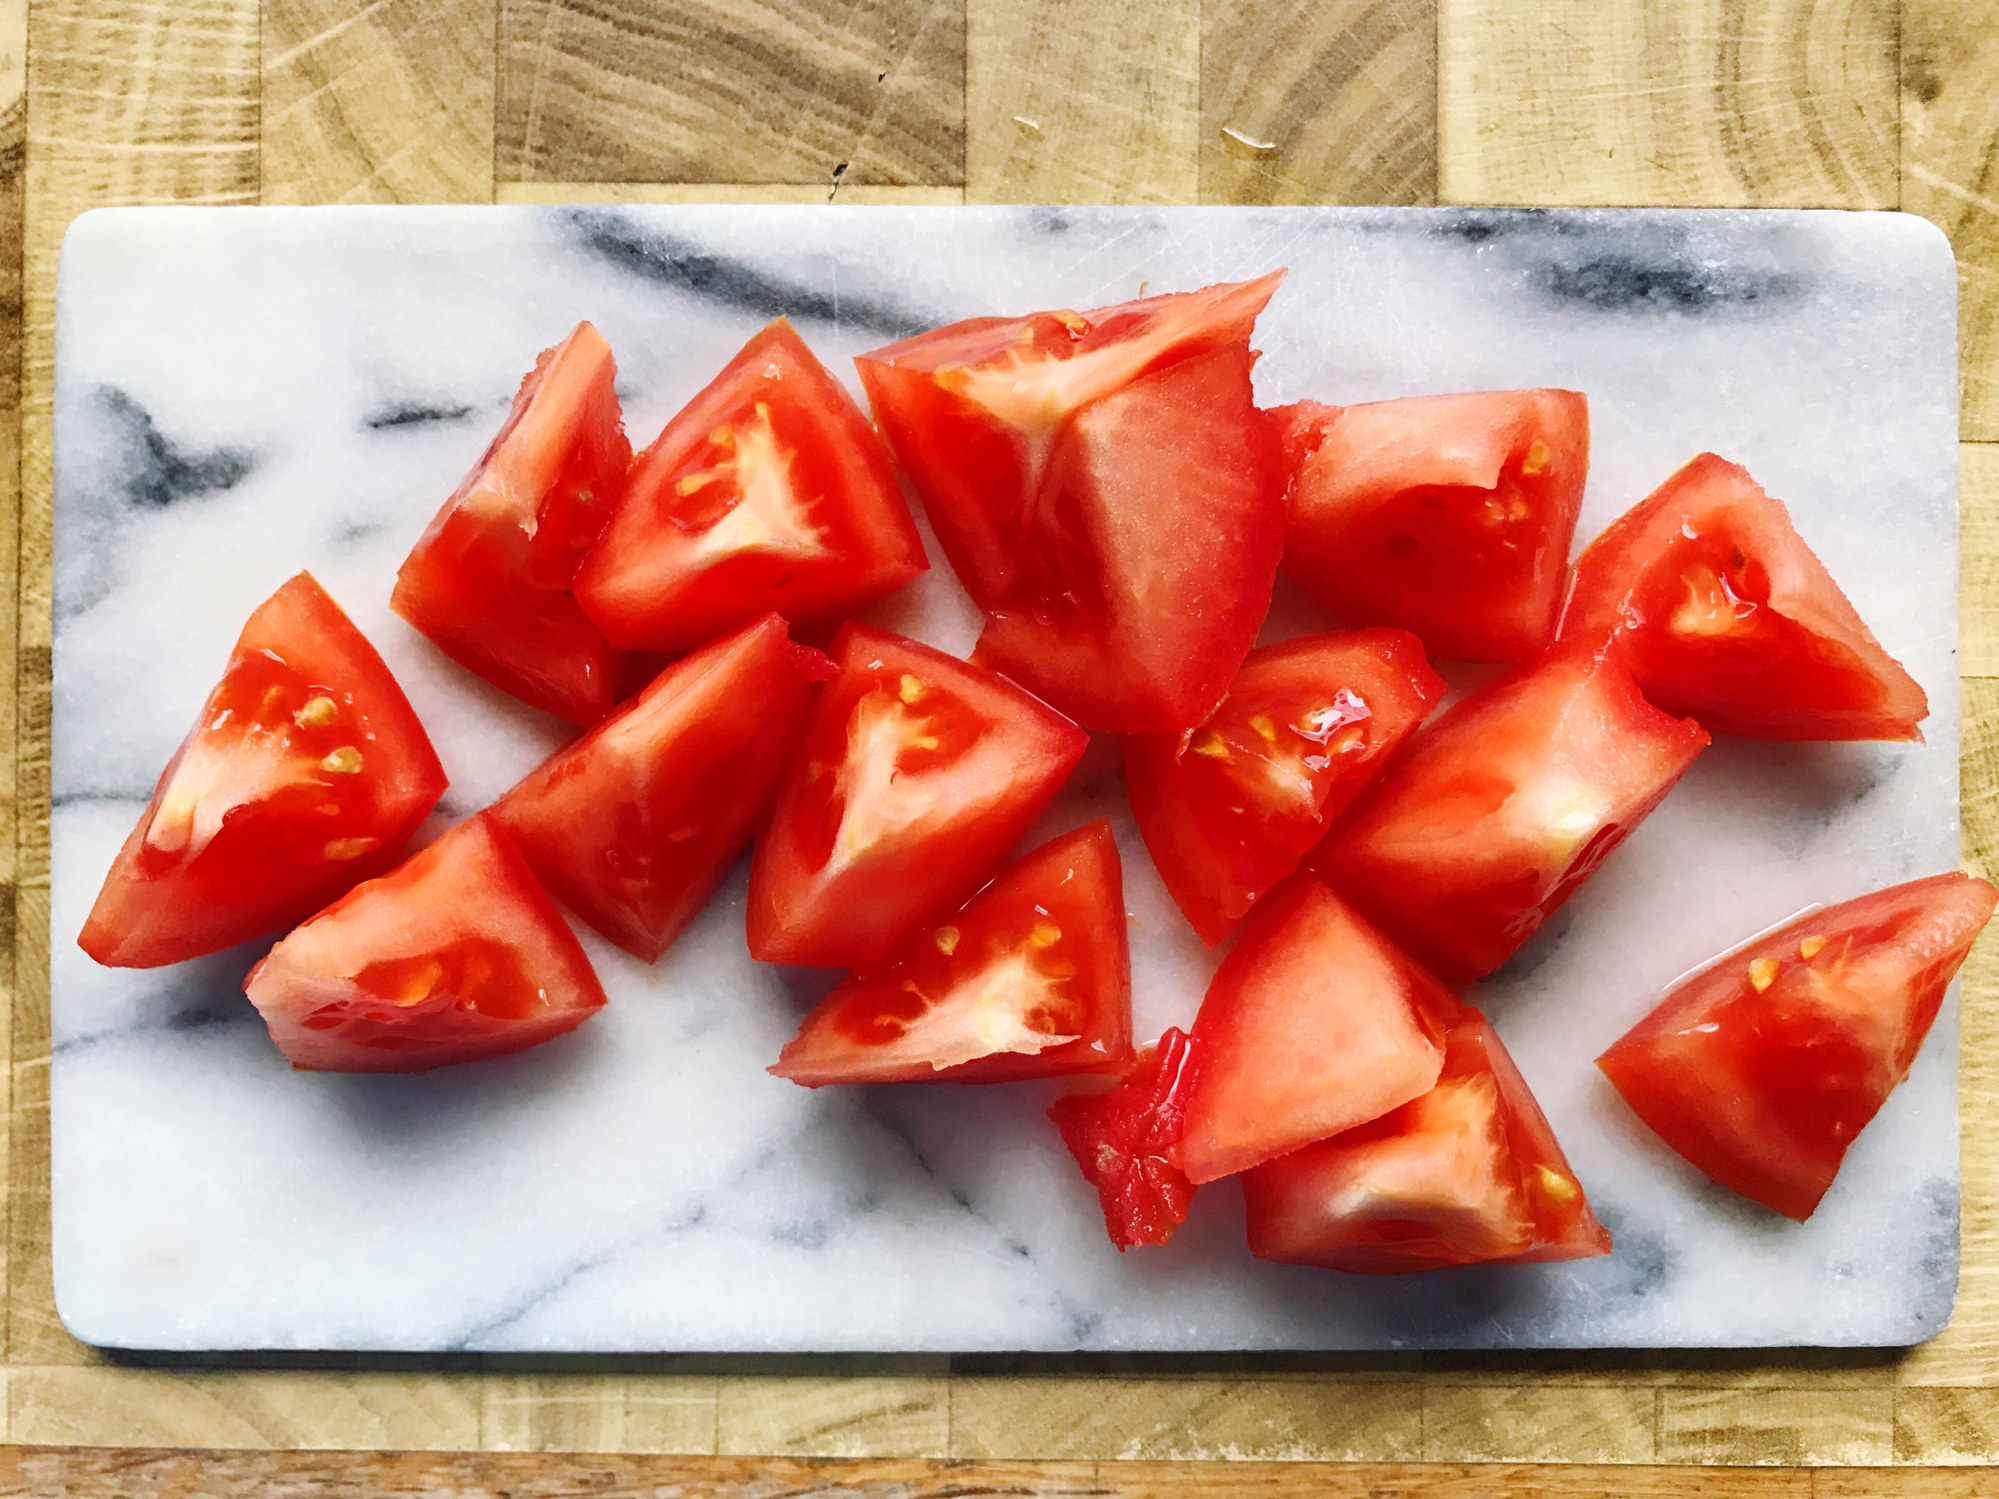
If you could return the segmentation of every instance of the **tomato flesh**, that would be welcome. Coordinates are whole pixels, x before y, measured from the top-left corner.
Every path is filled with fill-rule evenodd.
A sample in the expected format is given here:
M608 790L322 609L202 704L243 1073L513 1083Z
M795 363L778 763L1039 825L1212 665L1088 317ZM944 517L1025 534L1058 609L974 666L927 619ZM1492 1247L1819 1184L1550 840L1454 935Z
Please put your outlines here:
M789 642L785 621L769 614L669 666L647 688L588 734L555 754L488 810L504 825L546 888L613 942L647 961L655 961L700 909L745 845L797 749L816 684L834 675L833 663L818 652Z
M1413 739L1399 760L1363 794L1309 862L1387 934L1450 981L1471 981L1497 968L1564 902L1665 795L1709 740L1698 724L1666 715L1646 702L1622 666L1575 650L1553 652L1471 693Z
M1190 1038L1178 1028L1169 1028L1156 1043L1139 1054L1129 1073L1108 1091L1060 1098L1046 1111L1084 1174L1097 1190L1111 1240L1122 1251L1139 1245L1165 1245L1186 1217L1195 1189L1174 1159L1184 1126L1184 1083L1190 1075Z
M1108 822L1101 820L1051 841L1014 862L950 919L918 935L892 966L876 974L850 976L811 1012L770 1072L805 1085L897 1082L997 1082L1084 1072L1119 1071L1131 1061L1129 964L1120 862Z
M1536 654L1553 636L1588 468L1589 426L1586 398L1569 390L1537 389L1430 396L1342 407L1304 401L1274 411L1288 464L1284 570L1314 597L1353 623L1396 626L1416 633L1434 656L1481 661L1511 661Z
M479 813L388 874L362 885L288 935L249 975L244 987L282 1053L299 1070L413 1073L517 1052L575 1028L605 1003L605 995L579 943L495 820Z
M1699 719L1712 733L1807 740L1917 740L1929 707L1924 690L1881 647L1815 554L1797 533L1783 504L1766 493L1743 468L1711 454L1695 457L1591 543L1578 560L1561 624L1562 640L1614 651L1652 701L1669 712Z
M1457 997L1363 920L1325 884L1302 874L1258 904L1209 987L1191 1034L1195 1063L1185 1102L1186 1123L1178 1154L1181 1168L1197 1184L1242 1171L1383 1114L1430 1089L1443 1062L1443 1035L1459 1009Z
M897 590L928 565L882 442L852 399L820 364L786 318L766 327L678 414L632 465L625 501L603 530L577 576L574 590L584 610L608 639L621 646L658 651L683 651L771 610L803 622L843 615Z
M1089 744L1087 734L1006 680L916 642L849 622L832 645L840 675L824 690L752 862L747 925L750 950L759 960L867 970L893 960L931 919L957 906L987 877L1053 798Z
M1498 1037L1478 1010L1466 1008L1450 1032L1440 1079L1429 1092L1370 1123L1258 1167L1243 1178L1249 1245L1258 1258L1373 1274L1399 1273L1478 1263L1527 1263L1608 1255L1612 1247L1530 1091Z
M563 343L543 352L519 389L506 423L481 459L440 510L401 566L391 607L460 665L539 708L586 727L602 718L614 703L624 659L587 618L570 590L580 562L622 497L630 452L614 387L615 367L608 343L585 321Z
M1282 545L1281 455L1266 418L1254 407L1249 342L1254 323L1282 276L1144 300L1081 314L1068 311L957 323L857 359L880 427L921 496L946 554L988 622L977 653L1086 726L1132 732L1178 729L1202 720L1218 701L1260 627Z
M1725 956L1681 984L1597 1062L1642 1120L1680 1154L1723 1186L1795 1219L1807 1219L1829 1188L1849 1146L1907 1074L1938 1012L1945 990L1999 901L1999 889L1971 875L1948 873L1897 886L1803 916Z
M297 574L247 620L225 670L108 874L78 942L99 964L150 968L214 952L293 923L391 864L446 788L445 774L415 713L379 655L309 573Z
M1218 707L1201 726L1178 733L1123 737L1122 745L1127 787L1137 824L1169 893L1208 946L1223 940L1262 895L1292 873L1373 775L1443 696L1446 684L1430 669L1418 639L1402 630L1372 630L1307 636L1251 651Z

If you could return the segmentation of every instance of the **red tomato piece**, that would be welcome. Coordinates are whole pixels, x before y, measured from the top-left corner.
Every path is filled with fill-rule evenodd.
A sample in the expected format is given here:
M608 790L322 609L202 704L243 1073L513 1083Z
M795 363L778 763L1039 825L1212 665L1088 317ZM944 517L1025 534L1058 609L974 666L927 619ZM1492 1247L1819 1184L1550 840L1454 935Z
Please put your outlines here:
M1955 872L1906 883L1803 916L1727 955L1685 981L1597 1061L1637 1114L1675 1150L1719 1183L1796 1220L1809 1218L1833 1180L1850 1144L1904 1079L1935 1019L1946 988L1999 902L1999 891L1982 879Z
M384 877L362 885L288 935L249 975L244 986L283 1055L299 1070L414 1073L517 1052L574 1029L605 1003L605 995L578 941L497 823L482 813L457 826Z
M622 671L622 656L586 617L569 588L583 557L623 495L630 452L614 387L615 367L610 348L592 325L585 321L563 343L543 352L519 389L505 425L420 538L400 569L391 607L453 660L511 694L574 723L591 725L611 710Z
M508 830L545 887L612 941L646 961L655 961L699 910L750 838L801 738L815 684L834 675L833 663L818 652L789 642L784 620L769 614L669 666L642 692L588 734L553 755L489 810Z
M1281 271L1256 281L1146 299L1084 314L1066 311L962 322L873 352L856 360L880 426L918 491L952 566L988 617L977 658L1007 673L1086 726L1132 732L1177 729L1200 721L1215 706L1262 624L1282 543L1282 460L1268 422L1253 404L1249 339L1256 319L1281 280Z
M1461 1006L1450 991L1373 929L1317 878L1302 874L1259 904L1210 985L1191 1033L1195 1064L1187 1092L1179 1164L1195 1184L1233 1174L1379 1116L1432 1088L1444 1060L1444 1034Z
M1085 1175L1097 1189L1111 1239L1121 1251L1138 1245L1167 1243L1186 1216L1196 1189L1174 1161L1184 1126L1184 1085L1190 1074L1190 1037L1173 1027L1139 1055L1130 1072L1108 1091L1059 1098L1046 1112Z
M1561 624L1561 638L1597 650L1608 644L1651 700L1667 712L1697 718L1713 733L1805 740L1921 740L1917 724L1929 714L1926 693L1882 648L1826 569L1796 531L1783 504L1769 495L1739 465L1702 453L1592 541L1577 562Z
M1498 967L1564 902L1662 798L1710 739L1698 724L1666 715L1647 703L1622 667L1573 650L1549 653L1468 695L1417 737L1387 773L1370 786L1309 862L1387 934L1450 981L1471 981Z
M683 651L771 610L801 622L845 615L906 585L928 566L884 447L865 416L783 317L759 332L707 387L673 418L631 468L626 499L598 538L576 579L575 594L592 621L616 644L646 650Z
M758 841L751 871L747 928L752 956L773 962L870 969L893 960L931 919L961 904L1022 837L1058 791L1088 746L1088 735L1025 692L985 670L899 636L849 622L832 645L840 676L821 694L800 754L780 791L768 830Z
M1429 396L1342 407L1306 401L1275 410L1289 469L1284 569L1309 594L1354 623L1397 626L1417 633L1433 656L1504 662L1535 655L1553 636L1590 458L1587 401L1575 391L1540 389Z
M296 922L344 891L387 868L446 789L446 777L423 727L380 656L309 573L299 573L252 613L194 727L161 775L151 801L113 865L79 937L79 945L100 964L151 968L214 952Z
M995 1082L1124 1068L1132 1060L1129 963L1119 855L1108 822L1101 820L1046 843L1009 866L948 921L919 934L893 965L878 974L849 976L806 1017L770 1073L812 1087L838 1083Z
M1377 1120L1258 1167L1243 1178L1251 1253L1261 1258L1373 1274L1399 1273L1478 1263L1527 1263L1608 1255L1612 1247L1525 1081L1482 1014L1468 1007L1450 1032L1444 1065L1435 1088Z
M1387 758L1442 698L1446 684L1430 668L1417 638L1400 630L1371 630L1303 637L1251 651L1215 712L1196 729L1122 739L1126 781L1135 818L1162 878L1180 909L1209 946L1226 936L1264 893L1291 874Z

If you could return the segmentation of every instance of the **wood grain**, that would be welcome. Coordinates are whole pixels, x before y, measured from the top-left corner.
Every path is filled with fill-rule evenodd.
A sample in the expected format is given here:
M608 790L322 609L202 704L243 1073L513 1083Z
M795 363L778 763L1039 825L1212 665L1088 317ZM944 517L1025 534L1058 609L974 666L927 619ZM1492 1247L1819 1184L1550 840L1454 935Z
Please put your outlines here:
M271 204L368 202L451 203L492 201L496 0L265 0L262 13L261 198Z
M630 1452L713 1454L717 1438L717 1379L712 1376L580 1374L487 1375L482 1383L481 1448L496 1451L591 1453Z
M1657 1455L1663 1462L1805 1466L1838 1465L1881 1466L1891 1461L1894 1392L1887 1389L1833 1390L1814 1388L1783 1388L1758 1391L1752 1399L1741 1391L1672 1389L1659 1391Z
M837 173L858 183L947 184L964 180L964 11L962 0L682 0L670 5L617 0L500 0L496 126L498 174L504 180L610 181L831 182Z
M835 183L704 183L678 184L571 182L567 183L503 182L496 185L495 200L503 204L573 204L784 203L837 203L855 205L943 205L964 202L962 186L906 186Z
M1897 11L1893 0L1654 0L1642 5L1583 0L1441 0L1439 36L1439 190L1441 201L1550 204L1894 207L1897 199Z
M911 1458L943 1457L949 1455L951 1416L949 1383L940 1378L808 1377L736 1377L720 1381L714 1449L722 1455L758 1455Z
M1200 91L1199 194L1203 202L1425 204L1436 201L1436 0L1304 0L1276 7L1259 0L1208 0L1203 10Z
M1434 1461L1559 1461L1597 1463L1649 1463L1655 1459L1658 1437L1658 1394L1651 1388L1529 1385L1468 1387L1430 1384L1423 1390L1424 1459Z

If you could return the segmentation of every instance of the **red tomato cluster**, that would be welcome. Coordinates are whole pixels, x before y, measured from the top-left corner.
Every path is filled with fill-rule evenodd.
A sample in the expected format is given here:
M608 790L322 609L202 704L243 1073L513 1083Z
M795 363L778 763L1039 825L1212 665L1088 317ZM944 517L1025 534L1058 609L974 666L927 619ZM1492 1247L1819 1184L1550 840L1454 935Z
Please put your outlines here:
M657 960L753 841L746 938L756 959L849 969L769 1070L804 1086L1105 1075L1049 1110L1123 1247L1167 1242L1201 1183L1241 1173L1255 1255L1367 1273L1600 1256L1611 1242L1497 1033L1450 989L1501 966L1662 799L1716 732L1807 739L1919 739L1923 690L1882 650L1776 502L1736 465L1702 454L1568 563L1590 457L1585 397L1552 389L1257 409L1250 336L1283 275L1101 308L959 322L859 358L874 425L783 319L762 332L634 458L624 436L610 348L587 322L535 364L497 438L413 548L392 605L465 668L588 729L489 808L391 868L445 783L425 734L380 658L307 574L261 607L109 876L80 941L105 964L173 963L294 924L245 985L295 1067L408 1072L521 1050L581 1024L605 995L552 897L639 959ZM1812 1212L1851 1141L1905 1074L1999 890L1954 873L1862 897L1764 936L1685 983L1599 1062L1641 1117L1704 1172L1785 1214ZM1083 757L1091 730L1118 733L1136 825L1170 893L1204 942L1236 937L1192 1025L1135 1054L1120 854L1104 820L1004 862ZM969 662L848 619L928 567L896 471L906 477L987 625ZM1253 649L1278 567L1355 628ZM1427 724L1446 692L1429 656L1514 664ZM651 652L678 656L643 685L627 681Z

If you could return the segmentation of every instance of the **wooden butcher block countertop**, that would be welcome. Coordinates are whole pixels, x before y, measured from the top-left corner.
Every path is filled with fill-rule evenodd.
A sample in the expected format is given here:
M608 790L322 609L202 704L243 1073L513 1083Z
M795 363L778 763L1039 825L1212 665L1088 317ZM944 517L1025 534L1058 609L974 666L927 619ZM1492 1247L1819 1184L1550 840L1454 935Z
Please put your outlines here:
M63 229L83 209L113 203L556 202L1066 202L1826 206L1909 210L1952 235L1962 283L1964 858L1983 874L1999 866L1999 0L909 0L19 0L0 0L0 568L19 608L0 614L12 708L0 739L0 899L8 943L6 1308L0 1493L895 1494L1955 1495L1986 1491L1961 1465L1999 1461L1999 938L1983 941L1966 970L1963 1040L1963 1278L1956 1320L1937 1341L1906 1354L1418 1356L1310 1360L568 1360L448 1359L121 1365L70 1339L54 1315L49 1272L47 1058L50 428L53 274Z

